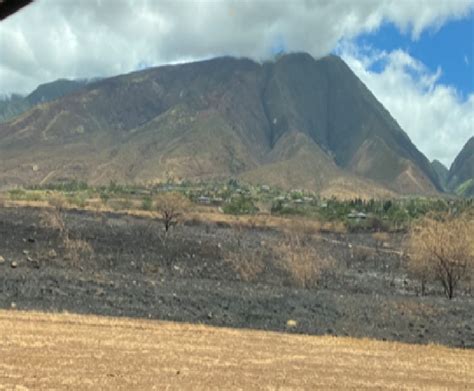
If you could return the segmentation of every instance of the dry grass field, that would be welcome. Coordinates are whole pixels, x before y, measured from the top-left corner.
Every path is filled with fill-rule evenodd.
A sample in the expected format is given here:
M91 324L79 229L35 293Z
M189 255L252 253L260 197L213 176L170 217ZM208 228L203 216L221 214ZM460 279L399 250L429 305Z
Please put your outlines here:
M307 336L247 330L220 329L197 325L64 314L49 314L1 310L0 315L0 389L51 389L110 390L223 389L293 390L298 389L435 389L444 390L451 389L474 390L474 351L453 349L431 345L427 346L344 338Z

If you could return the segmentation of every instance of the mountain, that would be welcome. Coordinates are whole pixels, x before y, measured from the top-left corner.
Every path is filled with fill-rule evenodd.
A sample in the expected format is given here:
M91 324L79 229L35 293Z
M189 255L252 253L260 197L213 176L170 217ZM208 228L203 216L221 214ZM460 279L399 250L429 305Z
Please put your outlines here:
M449 170L449 174L447 179L449 188L459 195L473 197L474 195L474 137L471 137L464 146L460 153L455 159Z
M448 189L447 183L448 179L449 171L447 167L442 163L438 160L437 161L436 159L431 162L431 166L437 176L438 182L444 191L447 191Z
M13 94L12 96L0 99L0 122L6 122L12 118L26 111L33 106L22 96L17 94Z
M63 96L74 92L85 86L89 82L85 80L76 80L78 81L64 79L60 79L53 82L43 84L39 86L30 94L25 97L17 94L12 95L11 97L0 100L0 122L5 122L27 111L37 104L51 101L59 98Z
M387 111L339 57L329 56L316 60L304 52L281 56L275 61L261 64L248 59L223 57L205 61L152 68L98 81L53 101L39 104L8 123L0 124L0 186L15 183L39 183L75 178L95 183L122 182L147 183L173 179L215 179L237 177L250 181L278 185L285 188L300 187L326 194L380 196L397 193L412 194L434 193L441 189L435 172L426 158L414 145Z

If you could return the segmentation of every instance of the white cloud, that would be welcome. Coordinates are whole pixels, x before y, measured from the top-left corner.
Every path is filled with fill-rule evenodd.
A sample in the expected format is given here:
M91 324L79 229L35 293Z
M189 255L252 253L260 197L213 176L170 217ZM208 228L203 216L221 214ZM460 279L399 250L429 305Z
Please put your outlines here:
M467 140L474 135L474 93L463 99L456 89L438 82L442 69L432 72L421 63L407 53L401 50L395 50L391 52L379 51L369 48L359 48L349 43L345 43L340 45L338 50L342 57L387 109L407 133L418 148L430 159L437 159L444 163L448 168ZM376 62L381 66L381 70L377 72L371 70Z
M407 32L411 31L411 35L413 39L418 39L421 33L427 28L433 31L437 30L450 19L459 19L466 15L466 10L472 9L473 5L473 0L392 0L386 2L385 14L388 20L392 21L396 24L403 30Z
M339 0L274 0L270 1L258 0L91 0L84 1L62 0L36 0L33 4L0 23L0 93L29 92L40 83L62 77L82 77L105 76L130 71L142 64L160 64L227 54L263 59L269 57L276 42L291 51L306 51L317 57L329 53L341 38L349 39L363 32L376 30L384 21L391 21L415 38L424 30L438 28L448 20L461 18L474 9L474 0Z
M273 49L283 47L288 51L306 51L317 57L330 53L340 41L349 40L364 32L374 31L384 22L392 22L402 31L417 39L423 31L435 31L448 21L464 17L474 10L474 0L270 0L90 0L84 1L62 0L36 0L33 4L0 23L0 95L14 92L25 93L32 91L38 84L63 77L72 78L107 76L127 72L148 65L156 65L228 54L263 59L270 57ZM441 69L433 73L405 52L399 50L389 53L350 49L346 45L343 54L347 62L389 110L421 150L431 158L438 158L446 164L450 163L463 144L473 133L473 95L463 101L452 87L438 84ZM369 70L375 60L385 65L381 74Z

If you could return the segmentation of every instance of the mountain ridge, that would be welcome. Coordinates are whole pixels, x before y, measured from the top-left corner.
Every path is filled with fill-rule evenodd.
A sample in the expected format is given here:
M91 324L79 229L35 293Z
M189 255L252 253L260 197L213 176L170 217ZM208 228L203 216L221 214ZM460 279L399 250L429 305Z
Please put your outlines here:
M331 182L344 183L356 193L365 187L373 189L372 194L396 192L400 193L433 194L442 189L436 175L427 159L414 145L388 112L342 60L334 55L317 60L305 53L283 55L278 60L261 64L251 60L225 57L190 63L151 68L93 82L68 95L36 106L5 124L0 124L0 158L4 166L0 181L6 184L16 177L19 183L34 183L71 178L99 183L108 180L149 182L167 180L222 178L238 176L262 183L269 177L284 187L294 186L293 180L283 181L277 176L286 162L291 162L295 170L301 187L320 192L331 187ZM20 166L18 156L24 157Z
M458 195L474 197L474 136L472 136L466 143L453 162L450 168L447 178L448 187Z
M38 86L29 94L25 96L18 94L14 94L6 99L0 100L0 122L7 122L10 120L32 108L36 105L42 103L49 102L79 90L90 82L90 80L79 80L59 79L52 82L44 83Z

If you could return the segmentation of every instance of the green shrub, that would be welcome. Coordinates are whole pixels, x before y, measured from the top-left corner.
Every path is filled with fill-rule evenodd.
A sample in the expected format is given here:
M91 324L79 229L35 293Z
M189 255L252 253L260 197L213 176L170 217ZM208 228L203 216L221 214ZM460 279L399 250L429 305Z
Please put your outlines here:
M87 202L87 193L85 192L82 192L78 193L73 193L67 196L67 201L72 205L79 206L77 207L83 208L86 206Z
M149 196L145 196L142 201L142 205L141 206L142 210L148 211L152 210L153 206L153 201L151 197Z
M272 204L271 211L272 214L281 215L304 215L308 214L304 207L294 205L286 204L282 201L278 200Z
M25 198L26 192L24 189L18 188L16 189L12 189L8 191L10 199L13 200L21 200Z
M100 198L103 204L106 205L110 198L110 194L108 192L104 191L103 190L100 194Z
M232 198L228 204L224 205L223 209L224 213L231 214L252 214L258 212L258 209L250 198L243 196Z

